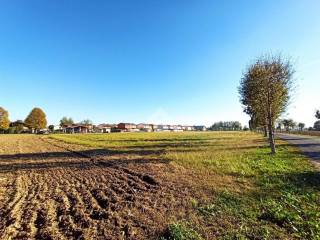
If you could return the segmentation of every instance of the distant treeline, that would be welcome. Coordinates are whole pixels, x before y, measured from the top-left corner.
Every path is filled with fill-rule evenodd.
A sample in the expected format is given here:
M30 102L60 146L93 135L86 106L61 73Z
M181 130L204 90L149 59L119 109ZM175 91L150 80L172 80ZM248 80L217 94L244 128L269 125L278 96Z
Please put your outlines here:
M216 131L235 131L242 130L242 127L240 122L238 121L221 121L214 123L209 129L209 130ZM245 130L248 128L244 127L244 131Z
M42 109L37 107L33 108L29 114L24 121L20 120L14 121L16 122L11 122L9 119L9 115L8 111L1 107L0 108L0 133L15 133L32 132L37 132L41 129L42 129L46 128L47 124L46 115Z

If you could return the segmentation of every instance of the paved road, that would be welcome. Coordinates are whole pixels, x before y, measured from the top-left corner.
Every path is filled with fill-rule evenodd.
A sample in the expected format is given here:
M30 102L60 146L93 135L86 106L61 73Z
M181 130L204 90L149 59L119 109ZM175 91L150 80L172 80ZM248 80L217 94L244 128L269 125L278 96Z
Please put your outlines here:
M288 134L284 134L280 133L282 134L277 134L278 137L282 139L287 141L288 143L296 146L300 148L300 149L305 155L309 157L312 162L320 169L320 137L315 137L300 135Z

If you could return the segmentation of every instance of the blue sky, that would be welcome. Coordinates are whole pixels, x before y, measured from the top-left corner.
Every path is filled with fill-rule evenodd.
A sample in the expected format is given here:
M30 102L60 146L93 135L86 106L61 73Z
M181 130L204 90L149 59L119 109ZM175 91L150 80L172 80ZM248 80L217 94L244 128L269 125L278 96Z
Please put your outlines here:
M296 66L297 91L286 116L312 125L315 120L313 116L316 108L320 108L320 1L285 0L281 1L217 1L209 0L149 1L145 0L127 1L19 1L0 1L0 105L9 110L11 120L24 119L33 107L38 106L45 110L49 123L57 123L62 116L69 116L78 121L88 118L97 123L105 122L116 123L120 121L193 124L209 124L221 120L239 120L245 124L248 118L242 111L238 96L237 89L243 70L256 57L265 53L281 53L292 58Z

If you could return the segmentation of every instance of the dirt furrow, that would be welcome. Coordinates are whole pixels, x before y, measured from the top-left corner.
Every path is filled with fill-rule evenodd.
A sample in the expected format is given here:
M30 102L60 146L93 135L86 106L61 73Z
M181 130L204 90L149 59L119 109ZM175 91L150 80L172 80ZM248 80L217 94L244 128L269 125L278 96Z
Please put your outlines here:
M37 136L23 137L19 140L12 138L12 143L16 144L17 150L10 149L10 143L4 144L9 150L4 149L1 154L5 153L0 160L0 167L5 165L5 171L0 171L0 178L6 178L0 185L4 190L0 193L1 205L0 216L0 239L106 239L138 239L151 235L152 231L165 223L164 219L170 214L170 204L177 206L178 202L173 201L174 188L170 189L169 185L147 173L141 167L135 168L130 165L122 164L122 158L109 160L110 156L81 147L67 145Z
M8 213L6 217L7 220L6 225L7 225L5 230L3 234L3 238L8 238L11 236L15 236L18 234L21 227L21 222L23 207L25 204L25 200L27 197L28 190L28 186L27 182L28 182L24 176L19 176L16 181L14 186L15 190L15 195L12 201L9 203L8 208Z

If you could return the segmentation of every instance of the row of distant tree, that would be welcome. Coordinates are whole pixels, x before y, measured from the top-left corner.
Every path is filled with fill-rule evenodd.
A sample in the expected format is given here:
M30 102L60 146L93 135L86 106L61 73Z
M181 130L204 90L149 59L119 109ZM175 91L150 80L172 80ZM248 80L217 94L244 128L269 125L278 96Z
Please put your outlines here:
M297 128L302 131L305 127L305 123L300 122L300 123L295 122L293 119L283 119L279 121L277 125L277 130L287 130L285 131L293 130L297 129Z
M279 121L278 120L277 128L275 129L280 130L286 130L284 131L297 130L302 131L307 130L311 131L314 130L319 131L320 129L320 120L318 120L314 123L313 127L310 127L306 128L306 124L301 122L298 123L296 122L292 119L283 119Z
M33 108L31 112L29 114L24 121L19 121L13 122L11 123L9 119L9 115L8 111L1 107L0 108L0 132L4 133L5 132L12 131L12 133L19 132L23 131L24 127L26 127L32 130L34 130L46 128L47 124L46 115L42 109L38 108Z
M15 122L10 122L9 115L8 111L1 107L0 108L0 133L20 133L24 132L27 127L28 131L30 131L35 132L41 129L43 129L47 128L47 121L45 112L40 108L33 108L24 121L20 120L14 121ZM60 126L66 126L74 124L74 122L72 118L64 117L60 120ZM86 125L92 124L92 120L86 119L79 123ZM48 129L52 131L54 130L54 125L50 125L49 124Z
M315 122L313 127L305 128L306 124L301 122L297 123L292 119L281 119L277 121L276 129L279 130L283 130L287 131L294 130L301 130L299 131L308 130L320 130L320 111L318 110L317 109L315 116L318 120ZM208 130L215 131L235 131L244 130L248 130L250 129L246 126L242 127L241 123L238 121L221 121L214 123L210 128L209 126Z
M34 108L29 114L24 121L20 120L14 122L10 122L9 117L9 112L0 106L0 133L20 133L24 131L25 127L34 131L46 128L47 124L46 115L42 109L38 108ZM220 121L213 124L208 130L217 131L228 131L249 130L246 126L242 128L240 121ZM291 119L282 119L277 122L276 130L284 130L288 131L293 130L305 130L305 124L301 122L297 123ZM73 119L69 117L63 117L60 121L60 126L66 126L71 125L75 123ZM314 127L307 130L320 130L320 110L316 110L315 116L318 120L314 123ZM92 124L92 120L87 119L80 122L80 124L88 125ZM48 128L49 130L54 131L54 125L49 125Z
M60 126L67 126L71 125L75 123L73 119L71 117L67 118L69 117L63 117L60 121ZM92 125L93 123L90 119L86 119L82 121L78 124L88 125Z
M242 127L240 122L238 121L220 121L215 123L207 130L218 131L237 131L242 130ZM246 128L243 129L246 130Z
M305 128L306 127L305 123L300 122L298 123L296 122L292 119L283 119L279 121L278 122L276 129L279 130L284 130L288 131L293 130L301 130L299 131L308 130L315 130L319 131L320 129L320 111L318 110L317 109L315 116L318 120L314 123L313 127Z

